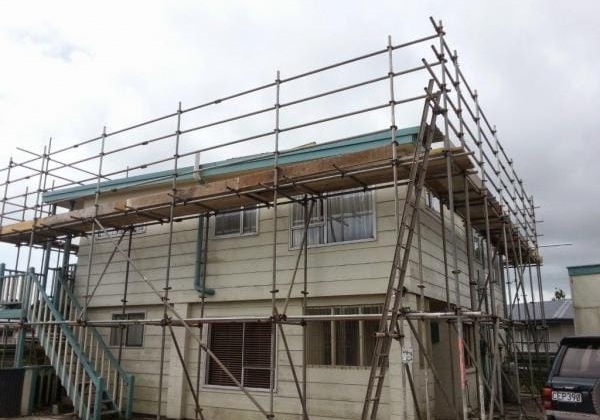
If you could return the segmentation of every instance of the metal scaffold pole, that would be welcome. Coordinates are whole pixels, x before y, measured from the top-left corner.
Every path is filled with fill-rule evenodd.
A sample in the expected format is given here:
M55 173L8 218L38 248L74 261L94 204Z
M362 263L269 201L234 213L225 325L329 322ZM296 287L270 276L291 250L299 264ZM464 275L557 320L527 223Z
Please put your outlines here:
M431 420L442 412L458 420L509 418L515 411L503 398L507 392L524 405L525 387L534 396L543 358L549 367L547 325L545 318L535 205L480 105L479 95L466 80L456 52L448 45L443 24L432 19L433 32L396 46L389 35L385 47L285 78L277 70L275 80L205 102L145 121L56 148L52 139L41 154L19 149L26 157L7 161L0 212L0 241L16 247L16 264L0 265L0 310L20 302L27 319L0 319L0 366L5 365L9 330L24 338L17 353L18 365L23 361L25 332L40 343L82 420L98 420L99 406L110 399L111 410L129 418L133 410L149 411L158 420L174 413L199 420L221 408L210 399L217 393L246 397L246 403L235 401L231 409L256 413L263 417L331 417L326 388L334 388L341 366L370 366L368 381L342 396L351 416L377 420L388 415L409 420ZM216 333L223 324L239 326L245 338L247 323L263 327L260 366L246 366L246 341L242 340L239 360L216 345ZM135 351L126 343L133 330L149 335L142 352L154 362L141 392L133 393L133 377L124 370L135 368ZM239 233L216 233L226 218L240 222ZM363 209L343 201L361 194L372 199ZM321 384L313 375L324 364L332 367ZM152 410L139 402L143 393L152 394ZM244 231L250 209L256 217L254 228ZM352 358L342 354L352 334ZM343 374L358 378L362 369L345 369ZM143 319L128 316L133 309L146 312ZM214 368L223 383L210 379ZM180 391L178 407L169 406ZM355 71L363 65L371 74ZM519 418L528 415L521 406Z
M171 273L174 227L175 206L177 198L177 187L179 152L180 146L181 124L182 107L180 102L178 106L177 115L177 123L174 142L173 169L171 188L171 203L169 216L168 237L166 261L166 267L164 293L162 297L163 305L163 313L164 325L162 326L161 339L159 377L158 392L158 403L156 416L157 420L161 419L162 396L163 390L163 381L165 366L166 333L168 320L169 305L169 297Z

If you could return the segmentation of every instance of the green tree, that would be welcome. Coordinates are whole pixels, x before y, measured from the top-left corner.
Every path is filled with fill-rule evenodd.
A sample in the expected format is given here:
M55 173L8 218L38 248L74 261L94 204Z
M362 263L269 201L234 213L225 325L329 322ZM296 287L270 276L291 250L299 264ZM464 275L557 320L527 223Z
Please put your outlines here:
M565 299L566 298L566 294L564 290L560 288L556 288L555 286L554 293L554 297L551 299L554 301L560 301Z

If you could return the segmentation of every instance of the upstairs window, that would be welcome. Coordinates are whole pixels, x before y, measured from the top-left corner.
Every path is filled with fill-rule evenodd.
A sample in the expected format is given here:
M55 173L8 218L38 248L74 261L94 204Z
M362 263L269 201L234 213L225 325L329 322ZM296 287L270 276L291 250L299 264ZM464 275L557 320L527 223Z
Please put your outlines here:
M483 264L487 263L485 254L486 250L486 243L485 238L482 237L477 230L473 229L472 231L473 249L473 253L475 260Z
M431 191L426 188L425 187L423 191L423 195L425 202L426 206L432 210L437 213L441 213L441 204L442 206L440 199L434 195Z
M249 323L234 323L212 324L210 331L209 348L237 380L245 387L266 389L270 389L271 344L272 323ZM206 383L211 385L228 386L235 387L236 385L220 366L210 357L208 357L208 369Z
M229 236L255 234L258 232L257 228L258 210L255 206L250 208L241 208L240 210L226 213L217 214L215 218L215 236Z
M371 191L365 191L336 196L330 196L316 200L312 206L312 212L310 217L307 235L308 246L369 239L373 239L375 230L374 225L374 210L373 195ZM292 206L291 229L291 248L299 247L302 242L305 223L305 211L310 211L310 202L305 207L295 202Z

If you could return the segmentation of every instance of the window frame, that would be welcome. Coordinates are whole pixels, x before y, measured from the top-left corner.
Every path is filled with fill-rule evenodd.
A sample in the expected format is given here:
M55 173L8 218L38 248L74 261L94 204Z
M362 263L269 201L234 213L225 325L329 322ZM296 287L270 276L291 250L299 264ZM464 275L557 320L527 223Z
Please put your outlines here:
M441 208L443 205L442 201L435 195L425 186L422 191L422 196L425 202L425 207L438 216L441 216Z
M468 369L475 368L475 361L471 357L470 353L475 356L477 354L476 352L474 335L476 334L475 325L471 323L463 323L463 355L465 368Z
M329 323L329 343L323 342L323 352L329 347L329 363L322 364L309 362L310 354L307 355L307 365L312 367L339 368L354 368L358 369L369 368L372 362L372 356L376 342L376 338L372 336L372 341L373 349L369 352L366 347L367 343L366 336L367 332L366 323L369 322L376 324L376 330L379 326L379 321L357 320L345 321L331 320L329 321L319 321L325 323ZM359 364L341 364L337 363L339 348L338 349L337 323L348 323L356 322L358 325L356 331L359 346L358 353ZM342 311L352 309L357 309L358 314L366 314L381 313L383 310L383 304L379 303L371 304L345 305L311 306L307 308L306 314L311 315L310 310L319 311L329 310L329 315L335 315L337 311ZM310 351L310 333L307 328L307 352ZM365 312L365 308L370 308L376 312Z
M251 236L258 235L259 231L259 208L257 204L253 206L241 206L239 209L221 213L217 213L215 216L214 222L212 225L212 235L215 239L219 239L236 237ZM236 214L237 213L239 217L239 221L238 232L221 234L217 234L217 219L218 217L232 214ZM255 230L250 232L243 232L244 226L244 215L250 213L250 211L254 211L256 220L255 221Z
M144 347L145 335L145 324L134 325L128 325L122 326L123 330L123 342L122 347L127 348L140 348ZM125 314L121 313L111 313L111 320L122 320L117 317L125 316L124 320L137 319L146 320L146 312L140 311L142 312L126 312ZM108 342L110 347L121 347L120 339L120 333L121 326L115 326L110 328L109 333ZM128 336L129 328L134 326L141 328L141 344L128 344ZM116 336L115 342L113 342L113 332L119 335ZM129 318L132 316L143 316L140 318Z
M377 207L376 196L374 190L347 190L343 192L334 194L323 194L323 198L309 198L307 204L307 209L309 208L311 199L321 203L316 206L316 211L320 211L321 215L311 217L317 221L311 221L308 226L309 229L318 227L322 229L321 235L323 242L306 244L308 248L314 248L338 245L373 241L377 240L377 215L376 211ZM372 236L366 238L329 242L330 228L329 208L328 201L329 198L342 197L358 193L368 194L371 208L371 226ZM300 243L294 244L294 232L298 231L302 232L304 228L304 222L294 226L294 211L300 204L296 203L292 203L289 212L289 249L294 250L300 248ZM302 201L302 197L296 197L298 201ZM315 210L313 207L313 214Z
M236 378L246 389L258 392L270 392L270 387L254 387L244 385L244 372L248 369L261 369L254 366L245 366L244 364L246 325L251 324L271 325L271 330L269 336L271 341L273 338L273 324L262 322L242 322L240 323L227 323L223 324L217 323L211 325L207 328L206 339L208 349L214 353L213 346L213 329L222 325L229 324L242 324L243 338L242 347L240 356L241 362L241 378ZM211 373L212 358L204 351L204 364L202 386L206 388L210 388L234 391L240 390L236 385L226 385L209 383ZM273 391L277 391L277 358L274 366L273 385ZM277 332L275 329L275 355L278 351L277 346ZM273 348L272 341L269 343L270 355L271 360ZM270 372L270 363L268 368L263 368ZM219 366L215 364L215 368L219 369Z

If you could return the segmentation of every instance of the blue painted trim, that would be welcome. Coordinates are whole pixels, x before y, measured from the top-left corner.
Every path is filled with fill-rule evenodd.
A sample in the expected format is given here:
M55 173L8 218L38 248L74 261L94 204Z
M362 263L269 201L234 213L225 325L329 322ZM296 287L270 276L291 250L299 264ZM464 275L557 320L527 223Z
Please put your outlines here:
M132 376L126 372L121 366L116 359L109 348L106 344L102 337L98 332L96 328L89 326L88 329L93 333L94 337L99 343L109 359L113 363L120 375L121 375L126 379ZM64 280L60 271L59 273L58 280L68 296L75 306L78 312L82 311L82 307L69 288L64 284ZM129 387L127 380L125 381Z
M128 382L129 384L127 392L126 409L124 415L125 419L131 419L132 415L133 399L133 393L135 382L135 378L132 374L128 374Z
M600 264L592 264L590 265L584 265L567 267L568 273L570 277L586 275L600 274Z
M215 295L215 289L202 287L202 260L204 235L204 215L200 215L198 219L197 238L196 254L196 258L194 280L194 289L202 295L207 296L211 296Z
M5 263L0 263L0 294L1 294L3 286L4 279L6 266ZM1 319L1 315L0 317Z
M390 144L391 138L391 131L388 129L376 132L293 149L280 152L277 160L279 165L286 165L372 149ZM231 174L273 167L274 153L270 152L229 159L201 165L197 173L203 179L209 179L213 177L221 177ZM115 192L125 189L159 184L168 182L172 178L174 171L167 170L101 182L99 188L100 192ZM96 191L97 184L83 185L44 193L42 199L45 203L54 203L74 200L93 195ZM419 127L410 127L396 130L396 144L408 144L413 143L417 140ZM179 181L193 180L194 167L183 167L177 170L177 177Z
M0 319L22 319L26 317L25 310L20 308L16 309L0 309Z
M79 362L90 378L96 387L96 402L91 410L92 415L91 420L100 420L101 414L101 410L100 401L103 393L106 393L106 387L102 379L98 376L89 359L80 346L78 341L73 334L70 327L65 324L59 324L62 333L77 355ZM131 374L126 373L118 363L95 328L89 327L88 329L98 341L107 356L113 363L119 373L123 378L127 388L126 394L128 399L126 402L127 408L130 412L133 395L133 378ZM61 313L55 307L53 302L42 287L38 276L31 271L29 285L33 280L37 284L39 294L50 310L54 319L60 321L64 320ZM78 311L82 308L69 289L64 284L62 275L58 275L58 279L69 297L73 302ZM48 347L49 343L41 343L47 354L52 353L59 364L61 364L61 358L56 354L54 349ZM74 389L75 397L82 398L76 389ZM116 403L111 399L113 407L117 408Z
M23 328L18 331L15 353L14 366L17 367L23 367L23 363L25 350L25 346L26 330ZM32 281L36 276L34 268L30 268L28 275L24 279L24 288L25 288L22 292L21 302L30 302L31 286ZM23 317L25 317L25 310L22 303L20 311L21 311Z
M62 333L70 345L77 356L78 361L90 378L97 390L102 384L101 379L97 374L86 355L81 348L77 339L73 334L70 328L65 324L59 324ZM51 300L44 291L39 280L39 277L33 273L30 273L31 280L37 283L39 295L40 295L56 320L64 321L64 319ZM46 354L52 353L56 358L58 364L60 364L62 359L56 354L55 349L51 348L49 344L41 343L45 350ZM75 396L77 397L77 401L72 402L77 405L82 397L81 392L76 389L74 389ZM100 412L92 414L94 420L98 420Z

